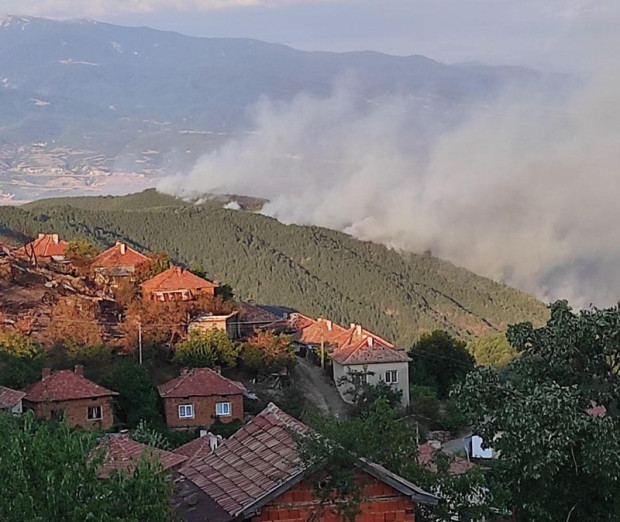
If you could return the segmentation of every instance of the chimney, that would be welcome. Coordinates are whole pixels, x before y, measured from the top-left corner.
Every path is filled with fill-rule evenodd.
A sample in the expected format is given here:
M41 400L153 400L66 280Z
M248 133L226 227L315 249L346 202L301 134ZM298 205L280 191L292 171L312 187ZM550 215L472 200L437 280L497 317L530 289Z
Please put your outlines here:
M326 320L327 329L328 331L332 331L333 324L331 320Z
M367 336L367 345L370 347L374 346L373 345L373 337L371 336Z
M126 253L126 244L124 243L120 243L120 251L121 255L125 255Z
M59 242L59 238L58 234L52 234L52 239L54 244L58 244Z
M43 233L39 233L38 235L38 239L41 239L45 237L45 234Z
M362 326L359 324L352 324L352 326L353 328L354 326L356 335L361 336L362 334Z
M209 432L206 431L208 430L202 429L199 432L199 437L201 438L207 435Z
M51 369L49 368L43 368L42 373L42 379L45 379L51 375Z
M75 365L74 370L74 372L76 375L83 376L83 365Z
M190 371L191 370L187 367L183 367L182 369L181 367L180 374L182 376L189 375Z
M218 374L221 375L221 366L217 365L214 367L214 371Z

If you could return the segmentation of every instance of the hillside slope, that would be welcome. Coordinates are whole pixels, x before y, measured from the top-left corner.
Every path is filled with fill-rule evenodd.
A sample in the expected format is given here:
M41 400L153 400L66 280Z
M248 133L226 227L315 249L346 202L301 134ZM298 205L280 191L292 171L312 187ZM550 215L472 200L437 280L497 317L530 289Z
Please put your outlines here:
M262 215L222 208L222 202L213 201L200 205L191 205L148 190L140 194L113 198L70 198L37 202L22 208L0 207L0 229L33 236L40 231L55 232L66 238L86 237L103 247L111 244L117 239L125 239L141 250L166 251L178 262L203 264L210 278L229 283L239 297L260 302L291 307L312 315L329 317L344 324L359 322L407 347L422 331L440 328L465 338L501 330L509 323L525 320L542 321L546 315L545 306L533 297L433 257L397 252L377 244L360 241L342 233L317 227L286 225Z

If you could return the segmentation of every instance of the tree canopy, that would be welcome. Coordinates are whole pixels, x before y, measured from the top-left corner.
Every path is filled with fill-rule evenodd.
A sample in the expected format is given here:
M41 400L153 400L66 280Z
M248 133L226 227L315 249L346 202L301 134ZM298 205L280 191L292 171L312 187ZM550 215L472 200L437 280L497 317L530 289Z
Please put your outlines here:
M431 333L423 334L418 342L414 344L409 353L412 359L410 366L410 383L418 385L426 385L435 388L440 399L446 399L451 387L475 367L475 361L473 357L466 349L466 343L455 338L445 331L436 330Z
M204 332L195 331L191 332L188 339L176 346L175 351L174 360L178 363L192 367L208 367L212 368L216 366L235 366L239 349L229 338L227 332L216 329L211 329Z
M504 333L499 333L494 335L482 337L468 342L467 349L474 357L478 365L485 366L491 366L497 368L503 368L517 356L517 351L509 344Z
M46 522L51 521L82 522L86 520L97 522L166 522L171 520L169 499L171 494L170 485L157 463L141 461L132 477L123 472L113 474L110 479L102 480L97 477L97 470L104 455L94 451L97 441L93 434L70 430L63 424L57 425L37 421L30 412L21 421L6 413L0 413L0 496L0 520L15 522Z
M620 499L618 485L620 478L620 422L618 412L620 393L620 311L618 307L586 310L576 313L563 300L550 305L551 316L547 324L537 329L527 322L508 328L507 339L520 355L502 374L491 368L480 368L470 373L455 394L463 409L475 423L475 429L499 454L498 469L510 493L520 521L537 520L543 522L590 520L609 521L620 519Z

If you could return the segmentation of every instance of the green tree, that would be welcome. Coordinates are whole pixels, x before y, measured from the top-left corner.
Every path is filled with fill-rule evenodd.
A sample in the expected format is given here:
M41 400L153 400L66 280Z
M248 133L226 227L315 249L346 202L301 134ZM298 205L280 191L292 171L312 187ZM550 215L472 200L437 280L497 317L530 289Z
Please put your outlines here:
M0 385L16 389L20 389L36 381L41 377L41 373L44 363L44 352L42 346L31 338L19 333L8 333L0 335Z
M158 395L152 383L148 372L145 367L128 361L121 361L113 366L103 377L102 384L110 389L119 393L115 400L115 413L122 424L131 428L137 427L141 420L148 424L161 423L161 417L158 406Z
M174 360L178 363L192 367L206 367L225 366L230 367L235 365L239 349L228 337L227 332L216 329L211 329L204 332L195 331L191 332L188 339L176 346L175 351Z
M478 365L487 366L491 366L495 368L504 368L517 356L517 352L508 342L504 333L499 333L494 335L483 337L470 341L467 345L468 352L473 355Z
M336 502L340 507L340 517L352 519L356 514L356 507L362 499L359 482L355 480L354 472L358 458L362 457L379 464L428 491L437 494L442 500L438 506L418 506L417 520L422 522L454 520L455 515L461 520L480 520L495 514L498 505L503 503L502 489L487 470L477 469L460 476L452 476L447 472L451 458L447 455L437 463L437 472L432 471L418 462L418 443L415 432L398 418L396 410L392 409L384 399L379 399L357 417L345 419L322 418L314 416L307 420L316 432L298 438L301 450L301 459L317 473L310 475L315 488L315 494L326 504Z
M20 422L8 414L0 414L0 491L0 520L15 522L38 522L53 521L82 522L86 520L97 522L166 522L171 520L170 505L171 486L158 464L141 461L135 473L131 476L123 472L114 474L109 480L97 479L97 470L104 455L94 450L97 442L94 434L70 430L63 424L55 425L39 422L28 412Z
M620 420L618 414L620 394L620 311L618 307L573 312L566 302L558 301L550 306L551 316L545 327L535 328L528 322L508 328L507 339L520 355L502 374L491 368L480 368L468 375L465 381L455 392L463 410L473 419L476 431L499 452L498 470L511 495L511 501L517 508L518 519L522 521L536 520L544 522L588 520L609 521L620 519L620 497L618 493L620 472ZM596 415L591 409L594 405L602 407Z
M277 372L293 362L295 358L290 336L283 334L277 335L271 331L268 330L264 331L258 331L252 336L240 348L240 359L243 366L247 371L253 375L266 374Z
M409 353L413 360L410 365L410 383L415 384L426 385L436 388L440 400L448 397L451 387L462 379L469 371L473 370L475 363L473 356L466 350L466 343L456 339L444 331L436 330L429 334L423 334L418 342L414 344Z

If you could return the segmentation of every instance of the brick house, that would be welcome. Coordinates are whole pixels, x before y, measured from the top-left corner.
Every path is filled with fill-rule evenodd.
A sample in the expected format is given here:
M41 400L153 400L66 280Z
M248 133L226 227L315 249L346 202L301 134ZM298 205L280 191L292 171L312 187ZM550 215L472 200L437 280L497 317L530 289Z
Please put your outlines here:
M30 264L36 264L43 261L60 261L64 260L64 253L66 248L69 244L68 242L59 238L58 234L39 234L37 238L33 241L16 250L15 254L29 258Z
M300 457L296 434L302 436L310 431L308 427L283 412L271 402L263 411L203 459L194 461L181 468L175 481L174 505L177 517L186 522L275 521L304 522L308 520L338 521L328 508L320 513L320 500L315 497L313 486L308 479L309 471ZM415 507L417 503L437 504L438 498L406 480L373 463L359 459L356 475L362 489L361 513L356 520L362 522L395 521L415 522Z
M123 471L133 474L137 464L141 458L156 460L163 472L178 469L189 458L179 453L176 453L157 448L132 440L125 434L110 434L99 443L96 449L104 452L104 459L97 472L98 478L109 478L114 472Z
M91 265L94 269L97 280L105 280L106 278L121 277L130 277L138 266L149 262L149 258L137 251L129 247L121 241L117 241L115 245L95 257Z
M0 411L7 411L19 416L23 410L23 399L26 394L22 391L19 391L4 387L5 386L0 386Z
M172 266L167 270L146 281L141 285L143 297L147 299L164 302L171 301L186 301L195 299L199 295L208 295L213 296L215 293L215 289L220 285L202 278L183 268L178 266Z
M180 376L159 386L158 391L163 400L166 422L170 428L191 428L205 426L211 426L218 417L221 422L226 423L244 419L243 398L247 391L241 383L225 378L219 373L208 368L195 368L193 369L182 369Z
M83 377L83 369L82 365L77 365L74 370L62 370L53 372L48 368L43 369L42 380L24 389L26 394L23 400L25 409L33 410L37 416L46 419L65 419L71 428L80 427L85 429L98 428L107 429L113 426L114 421L113 417L112 400L118 393L107 389Z

